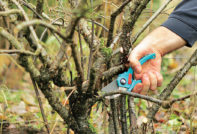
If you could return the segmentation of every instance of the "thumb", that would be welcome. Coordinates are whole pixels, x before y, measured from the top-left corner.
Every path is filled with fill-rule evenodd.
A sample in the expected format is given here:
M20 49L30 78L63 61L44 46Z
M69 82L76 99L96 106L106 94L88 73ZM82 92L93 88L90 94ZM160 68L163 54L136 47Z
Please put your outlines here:
M135 72L139 74L140 72L141 74L142 68L142 67L139 61L140 57L140 56L134 53L131 53L129 56L128 60L130 65L134 71Z

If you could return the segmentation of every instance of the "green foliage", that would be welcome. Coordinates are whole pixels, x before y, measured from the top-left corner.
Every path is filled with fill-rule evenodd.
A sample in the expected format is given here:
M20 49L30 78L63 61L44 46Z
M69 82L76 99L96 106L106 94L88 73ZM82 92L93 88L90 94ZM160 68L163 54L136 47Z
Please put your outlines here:
M102 54L107 62L111 59L112 53L113 52L112 49L105 46L104 45L104 41L102 38L101 40L100 44L101 42L100 50Z
M93 124L93 120L91 118L88 120L89 126L93 133L94 132L95 134L99 134L98 133L96 129Z
M109 62L109 60L111 57L112 53L112 49L111 48L103 47L101 48L100 48L102 53L104 56L107 62L108 60Z

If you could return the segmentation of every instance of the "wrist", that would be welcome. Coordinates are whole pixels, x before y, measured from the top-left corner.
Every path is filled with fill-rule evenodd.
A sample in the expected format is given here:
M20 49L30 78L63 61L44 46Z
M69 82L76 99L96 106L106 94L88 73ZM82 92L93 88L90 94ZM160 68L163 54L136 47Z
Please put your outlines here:
M140 46L148 46L144 48L149 48L153 51L162 56L163 56L168 53L182 47L186 44L185 40L184 40L179 36L168 29L164 27L161 26L156 29L147 36L144 39L140 44L143 44Z

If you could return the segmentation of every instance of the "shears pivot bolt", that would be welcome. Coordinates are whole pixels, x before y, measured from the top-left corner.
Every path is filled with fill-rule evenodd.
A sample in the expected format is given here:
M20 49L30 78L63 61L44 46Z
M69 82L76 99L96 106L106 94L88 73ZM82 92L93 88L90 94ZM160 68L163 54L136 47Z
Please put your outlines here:
M121 84L124 85L126 84L126 81L123 77L120 81Z

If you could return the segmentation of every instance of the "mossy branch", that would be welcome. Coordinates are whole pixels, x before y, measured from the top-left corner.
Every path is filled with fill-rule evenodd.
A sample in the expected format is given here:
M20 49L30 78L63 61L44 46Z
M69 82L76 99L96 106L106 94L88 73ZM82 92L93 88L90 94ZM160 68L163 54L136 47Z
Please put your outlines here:
M0 16L4 16L4 17L8 16L12 14L20 14L21 16L22 12L20 10L16 9L10 9L12 10L4 11L0 11Z

